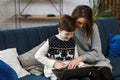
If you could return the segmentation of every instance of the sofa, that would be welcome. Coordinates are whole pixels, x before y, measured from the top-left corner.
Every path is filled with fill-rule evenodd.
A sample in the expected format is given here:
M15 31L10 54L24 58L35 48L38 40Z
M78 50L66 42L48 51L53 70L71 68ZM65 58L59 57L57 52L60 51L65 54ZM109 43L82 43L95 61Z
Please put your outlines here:
M10 48L16 48L16 50L18 54L18 56L23 54L29 51L35 47L39 45L45 40L51 36L57 34L57 23L56 25L42 26L26 28L15 29L1 30L0 31L0 50L3 51ZM115 78L115 80L120 80L120 69L119 71L120 65L120 56L114 57L109 56L109 52L110 46L109 47L110 42L109 38L110 33L114 34L118 34L120 33L120 29L117 18L111 17L110 18L106 18L96 19L96 23L98 24L99 34L100 32L100 37L102 45L102 51L105 56L105 57L109 58L113 67L112 73ZM9 69L1 65L1 62L0 64L0 69L2 72L0 71L0 80L49 80L44 75L44 74L39 75L31 74L25 76L20 78L17 77L19 76L16 76L17 73L15 73L15 71L11 73L6 71L10 70ZM7 62L4 62L4 64L7 64ZM1 58L0 62L3 61ZM17 78L15 78L14 79L15 75ZM6 53L9 53L10 55L9 51ZM22 66L21 62L20 65ZM9 74L10 76L10 77L8 76ZM11 60L13 59L12 57ZM4 72L4 77L3 75Z

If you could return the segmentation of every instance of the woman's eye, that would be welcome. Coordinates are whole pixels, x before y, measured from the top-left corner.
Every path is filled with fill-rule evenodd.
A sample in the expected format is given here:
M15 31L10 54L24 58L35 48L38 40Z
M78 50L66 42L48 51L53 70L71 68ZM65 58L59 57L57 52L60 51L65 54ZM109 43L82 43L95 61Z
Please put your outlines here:
M79 22L76 24L81 24Z

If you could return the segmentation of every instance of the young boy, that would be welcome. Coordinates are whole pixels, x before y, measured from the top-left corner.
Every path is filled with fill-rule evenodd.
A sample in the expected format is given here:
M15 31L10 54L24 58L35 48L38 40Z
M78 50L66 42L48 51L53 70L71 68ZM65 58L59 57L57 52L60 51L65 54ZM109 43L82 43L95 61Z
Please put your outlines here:
M56 76L55 75L52 71L54 69L60 69L58 70L66 68L70 61L76 57L78 56L77 51L75 46L75 42L73 38L72 38L74 34L75 28L76 30L75 25L76 23L75 22L72 18L71 16L67 15L63 15L60 20L59 22L58 33L59 34L55 35L48 39L47 40L44 44L37 52L35 55L35 58L40 62L43 64L44 64L44 72L45 76L51 79L52 80L57 80ZM81 62L79 63L82 64L81 66L85 64Z

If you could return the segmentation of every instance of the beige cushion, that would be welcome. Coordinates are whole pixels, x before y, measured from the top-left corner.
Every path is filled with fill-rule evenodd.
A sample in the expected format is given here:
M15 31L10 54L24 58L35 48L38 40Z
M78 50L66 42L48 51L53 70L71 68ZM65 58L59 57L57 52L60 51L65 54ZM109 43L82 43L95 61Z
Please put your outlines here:
M43 64L42 64L36 60L34 56L35 54L38 50L45 42L44 40L43 42L29 51L21 55L19 55L18 59L19 59L23 67L24 68L30 72L31 73L37 75L41 75L43 72Z
M25 77L23 76L29 75L31 74L24 69L22 67L19 62L18 57L17 59L18 55L18 52L17 54L16 48L10 48L8 49L7 49L0 51L0 59L7 63L7 64L15 70L18 76L18 78Z

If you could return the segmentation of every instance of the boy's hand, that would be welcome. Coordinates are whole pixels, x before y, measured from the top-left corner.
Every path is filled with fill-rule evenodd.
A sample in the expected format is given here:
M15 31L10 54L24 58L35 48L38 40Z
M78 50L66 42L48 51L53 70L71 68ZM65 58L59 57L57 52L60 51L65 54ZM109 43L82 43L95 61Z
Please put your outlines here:
M60 69L58 70L66 68L66 65L60 61L56 61L54 64L54 68L56 69Z

